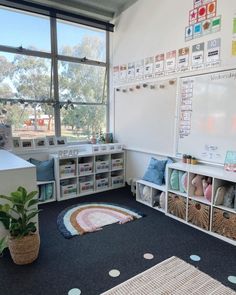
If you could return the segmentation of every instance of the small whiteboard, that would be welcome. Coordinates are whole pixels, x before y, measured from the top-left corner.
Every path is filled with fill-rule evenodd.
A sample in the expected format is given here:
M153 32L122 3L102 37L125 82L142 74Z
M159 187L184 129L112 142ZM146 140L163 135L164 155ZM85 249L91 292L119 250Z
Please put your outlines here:
M174 155L175 151L174 144L175 144L176 102L176 93L177 87L175 83L171 86L167 80L162 83L166 86L162 89L158 87L154 89L146 88L136 89L131 92L129 91L125 93L121 92L115 92L115 139L124 144L127 149L132 149L166 155Z
M185 154L189 154L203 160L210 162L223 164L226 156L226 152L230 150L236 150L236 70L227 70L213 73L181 78L180 84L177 139L177 155Z

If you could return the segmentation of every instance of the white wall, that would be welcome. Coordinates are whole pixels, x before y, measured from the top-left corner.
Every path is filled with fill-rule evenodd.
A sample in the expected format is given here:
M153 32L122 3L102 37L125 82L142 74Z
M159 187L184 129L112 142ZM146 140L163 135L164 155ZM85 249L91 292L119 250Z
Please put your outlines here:
M216 68L197 71L187 71L186 76L199 73L234 68L236 65L236 57L231 57L232 27L232 23L233 17L236 12L236 0L217 0L217 15L221 15L222 20L221 31L185 42L185 27L188 26L188 16L189 12L193 7L193 0L182 0L178 1L168 0L140 0L122 14L115 22L115 31L111 36L111 74L113 65L114 66L136 61L150 56L154 56L159 53L164 53L173 50L177 50L183 47L189 46L191 54L191 46L204 41L206 46L207 41L212 39L221 38L221 66ZM149 151L129 150L127 153L127 170L126 179L142 176L152 155ZM111 87L111 128L113 132L119 136L116 132L114 123L115 121L116 111L114 107L114 102L115 92L113 87ZM169 77L179 78L184 75L177 73ZM148 115L155 115L155 110L151 109ZM123 109L124 116L131 110ZM153 136L151 125L150 127L150 136ZM140 141L142 138L142 134L140 134Z

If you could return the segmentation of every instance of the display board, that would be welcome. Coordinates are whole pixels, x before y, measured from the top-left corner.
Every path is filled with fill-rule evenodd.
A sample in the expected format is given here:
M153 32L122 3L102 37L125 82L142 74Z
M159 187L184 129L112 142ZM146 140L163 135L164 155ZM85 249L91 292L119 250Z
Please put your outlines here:
M236 152L236 70L228 70L226 71L217 72L195 76L187 77L180 79L179 104L177 140L177 154L189 154L198 158L198 159L220 164L224 163L226 152L230 150Z
M161 83L161 85L155 85L155 89L151 89L148 85L146 88L135 89L130 92L128 85L126 92L115 90L115 114L114 129L115 139L124 144L127 148L166 155L174 155L175 151L174 144L175 146L176 93L177 88L176 83L170 85L168 80ZM162 88L158 87L160 86L165 86Z

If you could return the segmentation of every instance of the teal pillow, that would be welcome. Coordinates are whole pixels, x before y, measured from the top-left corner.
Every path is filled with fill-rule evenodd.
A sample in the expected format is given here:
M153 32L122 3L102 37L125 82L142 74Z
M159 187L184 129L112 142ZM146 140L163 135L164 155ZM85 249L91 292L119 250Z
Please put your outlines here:
M181 193L185 193L186 191L184 186L183 185L182 179L185 173L184 171L180 171L178 172L179 180L179 190Z
M167 164L171 164L175 162L170 158L167 158L165 169L164 178L164 185L166 182L167 168Z
M143 177L143 181L144 180L154 183L158 185L163 185L164 181L164 178L165 168L167 160L159 160L152 157L149 164L148 168Z
M175 170L172 170L170 177L170 186L172 190L179 190L179 171L174 169Z
M50 181L55 179L54 174L54 159L52 159L44 161L40 161L33 158L30 158L28 161L34 165L36 166L36 175L37 181Z

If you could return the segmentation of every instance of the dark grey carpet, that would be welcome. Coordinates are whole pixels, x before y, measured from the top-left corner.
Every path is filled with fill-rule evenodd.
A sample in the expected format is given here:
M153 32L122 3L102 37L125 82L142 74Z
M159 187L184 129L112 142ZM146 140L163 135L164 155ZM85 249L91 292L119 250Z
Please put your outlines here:
M228 282L227 277L231 275L236 276L236 248L228 243L222 241L184 224L174 220L155 210L136 202L128 187L79 198L40 206L43 210L40 215L40 225L41 245L39 258L33 264L26 266L20 266L14 265L7 250L0 260L0 295L67 295L69 290L73 288L79 288L83 295L93 295L101 293L171 256L176 256L194 265L204 272L236 291L236 285ZM88 201L95 202L110 202L128 206L144 213L146 217L121 225L115 224L106 226L103 230L81 236L77 236L66 240L57 229L56 223L58 214L65 208L74 204ZM109 277L108 272L112 269L118 269L121 274L116 278ZM154 254L154 259L146 261L143 257L144 252ZM192 262L189 257L193 254L201 256L200 262Z

